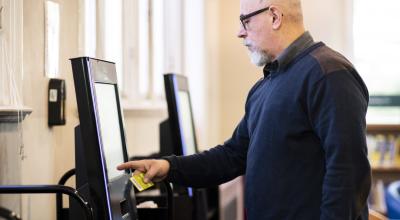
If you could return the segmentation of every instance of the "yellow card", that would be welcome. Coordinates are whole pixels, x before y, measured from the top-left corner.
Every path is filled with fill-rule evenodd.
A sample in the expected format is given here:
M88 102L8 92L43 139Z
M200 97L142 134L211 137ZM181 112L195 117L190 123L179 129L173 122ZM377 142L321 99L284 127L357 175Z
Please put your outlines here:
M145 190L153 186L154 184L153 182L145 183L144 180L144 175L143 173L139 173L139 174L132 175L132 177L130 179L131 181L138 190L141 191Z

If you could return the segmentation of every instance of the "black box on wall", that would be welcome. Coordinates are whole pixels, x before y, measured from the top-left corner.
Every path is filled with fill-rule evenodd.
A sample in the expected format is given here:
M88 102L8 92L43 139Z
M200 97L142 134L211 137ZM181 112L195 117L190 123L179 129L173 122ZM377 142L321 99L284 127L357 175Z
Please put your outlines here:
M50 126L61 125L65 125L66 122L65 117L65 105L66 95L65 80L61 79L56 79L52 78L54 79L50 79L49 83L48 94L48 125Z

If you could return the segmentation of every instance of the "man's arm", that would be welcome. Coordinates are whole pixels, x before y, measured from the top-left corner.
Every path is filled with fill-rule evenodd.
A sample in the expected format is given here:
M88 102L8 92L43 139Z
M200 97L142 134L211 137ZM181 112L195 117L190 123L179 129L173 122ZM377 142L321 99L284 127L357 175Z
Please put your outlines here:
M366 201L369 193L371 180L370 167L367 156L366 138L365 133L366 125L365 118L368 102L368 92L357 74L344 70L340 70L327 74L314 85L309 95L309 101L310 119L325 151L325 160L326 170L323 182L321 206L321 220L352 219L357 219L366 208Z
M233 179L236 177L244 174L246 170L247 153L250 139L249 132L247 125L247 113L249 110L249 99L261 84L262 80L261 78L250 90L247 97L245 108L245 114L233 133L232 137L222 145L217 146L207 151L197 154L189 156L172 156L164 158L169 161L171 169L168 175L168 180L175 183L185 186L200 187L205 187L217 185Z
M184 186L201 187L205 187L217 185L228 181L245 173L247 150L249 141L247 131L245 119L243 119L236 129L231 139L230 139L223 144L201 153L188 156L168 156L163 159L159 159L131 161L121 164L117 168L118 170L131 169L135 170L135 173L145 173L144 180L146 182L153 181L158 182L167 178L167 180Z
M249 140L246 121L244 117L235 130L231 138L222 145L217 146L207 151L201 153L188 156L171 156L164 158L170 162L170 169L167 180L184 186L201 187L207 187L217 185L233 179L236 177L244 174L246 167L246 159Z
M233 133L232 137L223 144L201 153L188 156L173 156L165 157L161 160L150 160L132 161L119 165L117 169L121 170L126 169L135 169L135 172L141 172L145 173L145 182L153 180L157 182L167 178L167 180L184 186L199 187L203 187L214 186L231 180L240 175L244 175L246 168L247 153L249 142L249 135L247 125L247 114L245 114ZM260 79L250 90L247 98L245 111L248 112L248 100L261 83Z

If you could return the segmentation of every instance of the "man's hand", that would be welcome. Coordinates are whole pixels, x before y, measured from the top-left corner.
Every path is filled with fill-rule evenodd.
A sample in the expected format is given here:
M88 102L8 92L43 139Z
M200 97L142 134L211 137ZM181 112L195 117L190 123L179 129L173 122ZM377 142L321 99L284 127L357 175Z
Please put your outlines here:
M150 160L146 160L130 161L126 163L120 164L117 168L118 170L133 169L135 170L134 174L138 173L140 172L145 174L144 178L144 182L147 183L151 181L158 182L162 181L167 175L170 168L170 163L166 160L162 159L156 160L152 159Z

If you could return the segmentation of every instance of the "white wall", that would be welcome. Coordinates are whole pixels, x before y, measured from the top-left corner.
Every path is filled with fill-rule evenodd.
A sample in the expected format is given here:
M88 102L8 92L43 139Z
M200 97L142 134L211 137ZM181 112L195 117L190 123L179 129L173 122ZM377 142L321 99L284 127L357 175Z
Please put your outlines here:
M311 33L316 41L322 41L332 48L342 53L347 56L351 56L351 48L352 44L351 40L352 32L351 34L352 20L351 12L352 8L352 0L327 0L323 1L309 0L302 0L304 14L305 26Z
M19 125L15 124L0 124L0 185L6 185L19 184L21 179L21 172L20 149L20 143L21 145L20 136ZM0 206L5 207L18 213L20 213L20 208L21 196L17 195L0 195Z
M2 0L0 3L0 8L2 8L0 30L0 107L5 106L11 106L16 107L21 104L21 98L22 60L22 0ZM22 127L21 123L0 123L0 185L18 184L21 180L21 157L20 152L22 144L21 136L22 134ZM17 195L0 195L0 206L20 212L20 208L21 196Z
M167 115L166 106L164 108L148 110L124 110L125 124L125 130L127 142L128 154L130 156L146 156L155 153L159 152L159 123L168 117Z
M66 116L67 124L64 126L49 128L47 124L47 91L49 79L44 76L44 0L30 0L24 2L24 79L23 83L25 104L33 108L33 112L26 120L24 126L24 138L26 159L22 161L22 184L55 184L63 173L74 166L73 147L73 128L77 123L75 94L72 79L72 74L69 60L68 59L77 55L78 41L77 43L78 24L77 20L78 14L77 1L63 0L55 1L60 4L60 73L59 77L66 80L67 97L66 104ZM54 195L26 195L23 200L23 212L25 219L55 219L55 199Z

